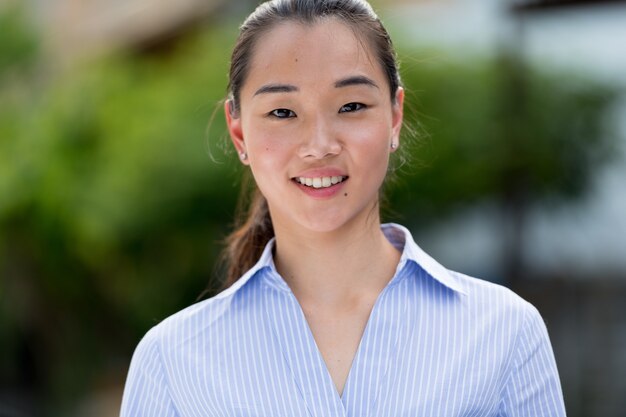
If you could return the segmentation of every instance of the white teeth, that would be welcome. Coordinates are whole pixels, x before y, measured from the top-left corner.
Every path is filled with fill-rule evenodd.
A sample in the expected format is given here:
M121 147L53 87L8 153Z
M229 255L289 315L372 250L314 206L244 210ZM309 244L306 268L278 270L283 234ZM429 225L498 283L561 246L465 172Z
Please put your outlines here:
M317 188L326 188L339 183L343 181L347 177L337 176L333 176L331 177L321 177L313 178L299 177L296 179L299 183L310 187Z

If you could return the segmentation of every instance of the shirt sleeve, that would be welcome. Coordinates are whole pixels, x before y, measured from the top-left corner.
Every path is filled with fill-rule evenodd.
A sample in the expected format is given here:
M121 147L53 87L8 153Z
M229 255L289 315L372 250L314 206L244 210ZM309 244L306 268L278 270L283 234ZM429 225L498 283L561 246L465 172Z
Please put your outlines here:
M545 324L536 308L528 304L524 320L519 332L507 381L503 388L500 417L562 417L566 416L560 382L554 356Z
M178 417L169 390L167 379L164 371L157 338L154 329L147 333L137 347L133 355L123 394L120 417Z

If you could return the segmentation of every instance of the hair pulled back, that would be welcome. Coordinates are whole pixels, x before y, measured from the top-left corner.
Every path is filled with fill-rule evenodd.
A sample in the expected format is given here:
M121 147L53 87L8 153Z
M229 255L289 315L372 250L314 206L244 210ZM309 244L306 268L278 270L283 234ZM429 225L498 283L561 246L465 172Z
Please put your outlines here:
M241 25L239 35L232 53L229 75L228 94L229 106L233 117L239 117L240 107L240 93L250 70L250 64L255 44L262 36L276 25L288 21L311 25L325 18L336 18L350 27L358 38L369 46L384 71L389 85L392 103L396 103L395 93L401 84L395 52L389 35L371 6L364 0L272 0L261 4ZM223 288L229 287L244 273L255 264L268 241L274 236L274 232L267 202L255 185L251 187L252 196L245 195L251 191L244 188L239 209L241 214L236 220L236 229L227 239L224 254L226 265L226 277Z

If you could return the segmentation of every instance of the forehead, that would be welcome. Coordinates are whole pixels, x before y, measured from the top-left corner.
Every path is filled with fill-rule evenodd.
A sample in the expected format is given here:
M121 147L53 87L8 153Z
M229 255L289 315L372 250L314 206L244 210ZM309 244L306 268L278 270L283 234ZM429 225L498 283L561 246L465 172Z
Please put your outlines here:
M387 84L384 80L384 74L365 36L361 36L354 32L350 26L334 18L327 18L311 24L292 22L281 23L264 33L256 42L251 59L247 79L242 90L249 92L255 86L270 82L281 82L292 83L302 87L312 84L315 88L326 87L321 84L331 85L337 80L349 75L365 75L383 84Z

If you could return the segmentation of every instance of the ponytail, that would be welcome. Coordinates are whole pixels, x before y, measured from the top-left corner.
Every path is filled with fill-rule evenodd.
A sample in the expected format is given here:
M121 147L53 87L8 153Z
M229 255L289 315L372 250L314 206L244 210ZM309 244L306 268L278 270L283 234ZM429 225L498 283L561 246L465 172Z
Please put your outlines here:
M267 201L255 185L250 198L241 198L239 203L236 229L225 239L226 246L223 252L222 257L226 267L226 276L221 289L225 289L229 287L257 262L267 243L275 235L269 212ZM243 192L249 191L245 186Z

